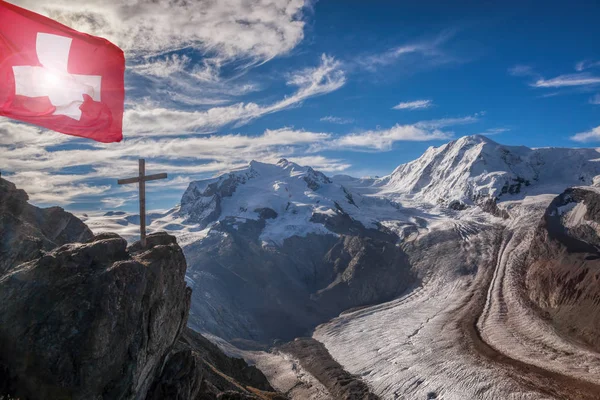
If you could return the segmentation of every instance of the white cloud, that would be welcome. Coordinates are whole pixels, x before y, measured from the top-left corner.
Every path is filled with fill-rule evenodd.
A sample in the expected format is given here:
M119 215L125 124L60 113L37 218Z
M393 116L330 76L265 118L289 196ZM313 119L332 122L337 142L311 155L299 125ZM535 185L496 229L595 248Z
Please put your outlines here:
M267 114L283 110L298 104L311 97L322 95L337 90L345 84L346 80L344 72L341 68L341 64L332 57L322 54L320 66L312 68L306 68L289 76L287 85L299 87L295 93L272 104L264 106L253 103L240 103L229 106L212 108L206 111L187 111L172 109L160 108L142 104L126 111L124 119L124 128L127 135L132 136L141 134L161 136L168 135L178 135L188 133L210 133L216 129L231 123L243 124Z
M355 62L361 67L371 71L394 64L401 60L407 60L413 57L420 57L421 59L419 63L421 67L430 64L444 64L458 60L442 50L442 45L449 41L454 35L455 31L445 31L432 40L424 40L392 48L384 52L360 57Z
M326 122L343 125L344 124L350 124L354 122L354 118L347 118L331 116L326 116L321 118L320 119L321 122Z
M590 104L599 105L600 105L600 94L596 94L589 100Z
M534 71L532 67L527 65L516 65L508 69L509 74L513 76L538 76L538 74Z
M541 88L555 88L562 87L583 86L587 86L596 85L600 84L600 77L595 76L587 73L579 73L573 74L561 75L551 79L539 79L535 82L531 84L531 86Z
M51 131L47 131L30 125L13 122L10 122L8 119L0 118L0 145L12 145L10 146L21 145L47 146L58 145L71 139L68 136Z
M510 129L508 128L491 128L479 133L478 134L478 135L491 136L496 135L510 131Z
M578 62L575 66L575 70L579 72L583 71L587 69L596 67L600 67L600 61L593 61L586 60Z
M54 141L40 142L24 141L13 143L6 141L0 144L0 168L4 176L29 192L32 201L44 204L67 204L78 201L83 197L118 198L117 193L124 193L135 189L115 188L116 179L132 176L137 170L137 158L142 154L147 160L149 173L160 172L169 172L169 180L160 182L160 188L182 188L190 179L210 176L244 166L252 159L264 160L285 157L306 157L308 147L329 140L331 134L281 128L276 130L267 130L261 135L251 136L228 134L230 135L151 139L133 139L110 145L88 142L83 146L57 148ZM44 133L37 133L35 128L0 120L3 137L18 138L23 129L35 139ZM318 163L330 170L344 169L347 163L322 157ZM107 184L107 179L113 182L112 187Z
M304 22L302 13L306 3L302 0L206 0L184 1L156 0L80 0L75 2L71 0L15 0L16 4L52 17L76 29L107 38L131 53L138 54L150 52L158 53L188 47L211 53L218 59L227 60L246 58L254 62L262 62L290 51L303 39Z
M455 118L447 118L425 121L417 122L414 126L425 129L438 129L453 126L469 124L473 123L478 121L480 116L484 116L485 112L481 112L470 116Z
M600 141L600 126L598 126L589 131L576 134L569 139L579 142L596 142Z
M222 104L231 101L230 97L245 94L244 86L233 81L246 73L248 69L290 52L301 42L304 36L304 11L313 4L308 0L194 0L190 1L148 0L13 0L16 4L48 16L81 31L107 38L125 50L128 67L126 79L133 90L128 90L128 98L130 102L141 97L149 98L166 106L179 105L193 106ZM229 65L228 71L234 71L235 76L222 77L222 68Z
M171 54L164 58L160 58L154 61L130 66L131 71L142 75L146 75L163 78L166 78L176 73L179 73L186 70L191 65L191 60L187 55Z
M380 130L371 130L360 133L343 136L333 142L333 146L350 150L377 150L382 151L391 150L393 143L400 141L419 141L442 140L449 139L452 137L451 133L441 131L438 129L429 130L415 125L401 125L397 124L391 128Z
M101 199L100 202L108 209L113 209L122 207L129 202L133 201L138 197L134 195L129 195L131 196L110 197L106 197Z
M16 184L20 189L24 189L32 200L42 203L64 205L72 203L75 200L84 196L97 196L103 194L109 190L111 186L105 185L93 185L81 183L81 176L77 175L58 174L41 171L21 171L4 177Z
M342 148L347 150L368 151L386 151L391 150L394 143L401 141L418 141L447 140L453 138L453 132L442 131L441 129L447 127L474 123L478 121L478 117L484 114L484 112L471 116L456 118L449 118L419 122L409 125L402 125L398 124L388 129L383 129L369 130L364 132L342 136L330 142L329 145L333 148Z
M417 101L402 102L397 105L393 107L393 109L398 110L405 110L403 109L412 110L425 109L430 107L434 105L433 104L432 100L415 100Z

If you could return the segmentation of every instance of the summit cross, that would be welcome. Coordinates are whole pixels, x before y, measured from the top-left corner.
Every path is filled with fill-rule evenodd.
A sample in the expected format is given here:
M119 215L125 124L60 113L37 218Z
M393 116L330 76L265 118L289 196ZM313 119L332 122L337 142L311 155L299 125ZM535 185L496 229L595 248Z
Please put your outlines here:
M139 183L139 198L140 220L140 238L142 247L146 248L146 224L145 189L145 182L167 178L167 173L162 173L151 175L145 175L145 159L139 159L139 175L135 177L117 180L119 185L135 183Z

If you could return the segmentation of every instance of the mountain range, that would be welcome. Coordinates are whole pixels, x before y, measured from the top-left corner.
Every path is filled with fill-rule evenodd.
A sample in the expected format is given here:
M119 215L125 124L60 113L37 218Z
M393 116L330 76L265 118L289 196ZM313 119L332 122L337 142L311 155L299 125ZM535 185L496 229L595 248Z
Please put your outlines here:
M273 386L294 398L332 398L341 377L315 365L315 356L364 382L372 394L384 398L462 399L535 398L599 399L600 393L598 342L600 323L597 262L600 258L600 220L598 216L600 153L595 149L538 148L502 145L484 136L468 136L428 150L417 160L398 166L391 174L380 178L356 178L344 175L330 176L283 159L274 165L253 161L246 167L214 178L192 182L175 208L148 216L150 229L176 235L187 260L186 282L192 289L188 327L207 335L229 353L241 356L261 369L271 382L281 382L281 369L271 367L292 358L299 366L295 373L298 382L310 375L313 383L299 395L283 384ZM81 218L95 232L115 230L126 238L135 239L136 216L115 212ZM309 342L278 346L299 337L310 337Z

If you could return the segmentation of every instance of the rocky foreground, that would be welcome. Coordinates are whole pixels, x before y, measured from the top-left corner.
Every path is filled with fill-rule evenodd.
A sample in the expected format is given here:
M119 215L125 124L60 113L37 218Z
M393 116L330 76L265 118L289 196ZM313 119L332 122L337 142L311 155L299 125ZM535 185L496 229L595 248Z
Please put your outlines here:
M128 247L127 242L116 234L92 235L88 228L73 216L59 208L39 209L27 204L27 195L2 178L0 182L0 224L2 259L0 274L0 397L5 395L26 399L239 399L280 398L260 371L241 360L228 357L200 335L186 328L191 294L185 283L186 261L175 237L162 233L149 235L147 248L141 248L139 241Z

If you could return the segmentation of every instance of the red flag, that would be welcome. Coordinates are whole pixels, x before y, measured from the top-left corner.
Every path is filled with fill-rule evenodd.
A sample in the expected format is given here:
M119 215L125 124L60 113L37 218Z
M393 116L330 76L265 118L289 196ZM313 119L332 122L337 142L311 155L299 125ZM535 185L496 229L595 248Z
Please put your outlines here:
M0 0L0 115L41 126L59 132L103 142L117 142L122 140L122 123L124 107L124 81L125 61L123 51L107 40L81 33L48 18Z

